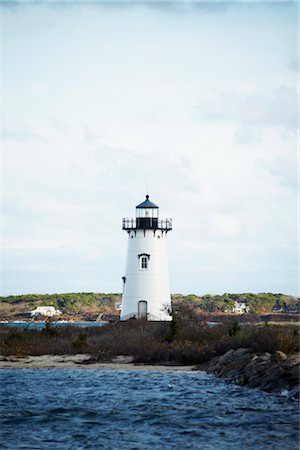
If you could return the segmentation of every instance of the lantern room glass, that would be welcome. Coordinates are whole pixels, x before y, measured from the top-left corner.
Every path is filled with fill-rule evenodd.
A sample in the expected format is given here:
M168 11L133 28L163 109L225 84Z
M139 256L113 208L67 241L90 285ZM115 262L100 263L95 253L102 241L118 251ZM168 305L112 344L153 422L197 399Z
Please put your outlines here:
M136 218L158 218L158 212L159 208L136 208Z

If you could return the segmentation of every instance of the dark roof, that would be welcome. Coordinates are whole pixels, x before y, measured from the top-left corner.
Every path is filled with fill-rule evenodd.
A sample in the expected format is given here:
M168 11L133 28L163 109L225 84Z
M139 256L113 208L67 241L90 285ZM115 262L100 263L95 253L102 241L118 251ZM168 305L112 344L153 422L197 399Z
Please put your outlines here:
M157 208L159 207L150 201L149 200L149 195L146 195L146 200L140 204L135 207L138 208Z

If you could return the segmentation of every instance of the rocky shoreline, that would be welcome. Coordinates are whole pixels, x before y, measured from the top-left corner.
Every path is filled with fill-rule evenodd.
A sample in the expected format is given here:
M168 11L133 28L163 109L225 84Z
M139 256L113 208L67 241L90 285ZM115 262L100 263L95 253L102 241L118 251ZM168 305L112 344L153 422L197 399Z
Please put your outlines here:
M159 364L136 364L133 357L120 355L114 358L109 362L99 362L93 358L88 354L66 355L52 355L30 356L21 357L13 356L0 356L0 368L92 368L122 370L137 370L135 369L172 371L173 370L199 370L211 373L227 381L253 388L257 388L271 393L283 393L290 398L300 398L299 375L299 368L300 358L299 353L288 356L281 351L277 351L273 354L269 353L255 353L252 349L246 348L240 348L237 350L230 350L222 356L217 356L206 363L199 365L180 365L164 363L163 361Z
M237 350L230 350L222 356L217 356L211 360L205 370L227 381L242 385L261 389L268 392L280 393L284 393L291 398L300 398L299 379L299 364L300 360L299 353L288 356L281 351L277 351L273 354L267 353L258 354L247 348L241 348Z

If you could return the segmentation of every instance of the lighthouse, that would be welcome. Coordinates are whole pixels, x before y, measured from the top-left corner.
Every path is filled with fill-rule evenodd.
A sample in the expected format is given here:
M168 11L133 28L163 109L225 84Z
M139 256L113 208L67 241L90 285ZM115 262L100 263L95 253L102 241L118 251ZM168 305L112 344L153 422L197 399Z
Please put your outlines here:
M146 195L146 200L140 204L136 206L136 217L131 219L123 218L123 229L128 233L128 246L126 268L125 276L123 278L122 308L120 320L126 320L130 318L145 319L155 321L169 321L172 319L171 312L171 305L166 240L167 242L167 233L172 230L172 219L159 220L159 207L150 201L148 195Z

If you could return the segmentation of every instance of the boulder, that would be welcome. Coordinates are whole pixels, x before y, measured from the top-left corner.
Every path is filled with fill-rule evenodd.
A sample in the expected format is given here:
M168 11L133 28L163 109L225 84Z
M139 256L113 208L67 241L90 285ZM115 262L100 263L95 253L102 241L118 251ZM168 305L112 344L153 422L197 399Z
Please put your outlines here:
M289 356L288 360L287 360L290 365L299 365L300 363L300 354L298 353L294 354L293 354Z
M215 357L212 361L207 371L219 373L221 376L227 372L231 372L233 370L239 370L250 361L253 356L250 349L241 348L237 350L230 350L223 355L219 357Z
M275 359L278 363L284 361L288 360L287 359L287 355L281 351L277 350L276 350L274 354L275 358Z
M267 352L258 355L249 349L242 348L237 350L231 350L220 357L215 357L211 362L207 370L226 380L251 387L259 388L269 392L294 392L290 395L294 398L299 396L299 354L288 357L284 352L276 351L273 356Z

